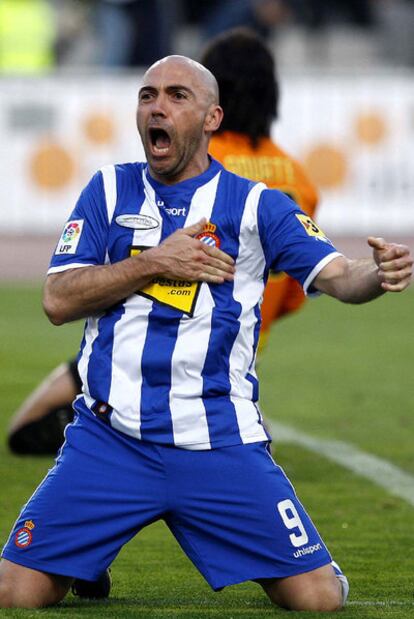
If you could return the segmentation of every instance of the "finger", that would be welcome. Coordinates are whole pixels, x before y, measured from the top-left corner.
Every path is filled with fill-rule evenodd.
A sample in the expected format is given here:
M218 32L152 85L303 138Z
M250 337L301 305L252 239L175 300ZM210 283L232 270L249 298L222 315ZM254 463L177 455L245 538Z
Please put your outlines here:
M383 271L400 271L412 267L413 261L406 256L391 260L382 260L379 265L379 268Z
M205 266L204 268L208 266L227 273L235 274L235 269L234 265L230 263L220 259L209 256L204 256L202 261Z
M181 232L189 236L194 236L200 233L204 228L207 222L207 218L202 218L200 221L194 224L181 229Z
M395 244L391 244L382 252L381 257L381 262L387 262L397 258L404 257L409 257L410 251L408 247L404 245Z
M203 250L207 255L218 259L227 263L227 264L234 265L234 259L229 255L216 247L210 246L203 243Z
M223 270L222 268L217 268L213 266L209 265L204 265L203 269L203 273L207 274L207 275L220 278L224 281L224 280L229 281L233 281L234 279L234 272L232 271Z
M215 260L214 263L210 257L209 262L204 262L203 269L212 273L221 273L224 275L230 275L234 276L236 270L233 265L225 263L220 260Z
M199 281L201 281L212 284L221 284L225 282L226 281L224 277L216 275L213 275L206 272L202 272L200 276Z
M390 292L400 292L405 290L410 284L410 278L406 278L406 279L397 283L381 282L381 286L385 291Z
M382 250L386 248L386 244L385 240L381 237L377 237L369 236L367 240L368 245L374 249L378 250Z
M391 271L385 271L381 269L379 271L379 275L382 281L390 283L398 283L398 282L406 279L410 279L412 275L412 269L410 266L403 269Z

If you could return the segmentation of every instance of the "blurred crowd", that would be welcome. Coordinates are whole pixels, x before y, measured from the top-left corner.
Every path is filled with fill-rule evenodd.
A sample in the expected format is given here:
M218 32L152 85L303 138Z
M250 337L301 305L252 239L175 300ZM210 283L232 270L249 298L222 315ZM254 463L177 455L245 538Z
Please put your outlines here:
M328 35L342 32L357 33L360 38L370 40L375 36L377 52L384 64L414 66L414 0L303 0L0 0L0 70L3 74L40 72L57 67L123 67L146 66L155 60L170 53L188 53L196 57L208 38L231 27L243 25L251 27L266 39L277 44L278 37L291 31L297 32L312 51L320 44L319 62L323 60L327 48L322 45ZM352 46L352 33L348 40Z

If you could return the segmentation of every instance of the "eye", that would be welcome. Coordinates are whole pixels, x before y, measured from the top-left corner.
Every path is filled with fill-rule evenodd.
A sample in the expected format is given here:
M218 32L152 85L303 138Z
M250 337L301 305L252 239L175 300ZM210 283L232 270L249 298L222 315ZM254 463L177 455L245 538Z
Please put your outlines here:
M186 93L185 93L181 91L177 91L173 94L173 98L177 100L185 100L187 97Z
M139 93L139 101L147 101L151 99L152 95L153 94L148 91L143 91Z

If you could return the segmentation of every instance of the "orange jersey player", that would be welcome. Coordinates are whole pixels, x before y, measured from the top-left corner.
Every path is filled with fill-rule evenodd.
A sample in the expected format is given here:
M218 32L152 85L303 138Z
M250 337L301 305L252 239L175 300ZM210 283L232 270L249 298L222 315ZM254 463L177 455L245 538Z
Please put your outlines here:
M300 164L270 139L270 126L277 114L278 86L274 76L274 63L270 53L257 36L244 29L235 29L218 37L209 45L201 61L218 79L221 101L225 114L223 123L224 129L215 134L210 143L209 153L229 170L257 182L263 182L271 188L276 188L288 195L310 216L314 215L318 199L317 191ZM259 350L263 348L273 321L300 308L306 298L297 282L285 274L272 272L269 276L262 305L262 324ZM256 88L258 96L253 95Z

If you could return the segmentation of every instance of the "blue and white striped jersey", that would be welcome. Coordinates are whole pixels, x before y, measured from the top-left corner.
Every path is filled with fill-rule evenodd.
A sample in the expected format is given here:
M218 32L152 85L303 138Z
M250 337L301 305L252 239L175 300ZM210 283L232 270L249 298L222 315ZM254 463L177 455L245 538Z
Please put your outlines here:
M213 159L206 173L173 185L163 185L151 179L146 163L132 163L106 167L96 174L84 190L60 238L48 273L120 261L135 253L157 245L178 228L193 224L205 217L208 222L201 240L218 246L236 260L235 281L221 284L192 283L157 278L146 287L99 314L88 318L79 357L79 372L83 382L83 394L76 402L76 408L87 407L118 430L138 439L190 449L207 449L268 440L258 405L258 385L255 360L260 324L260 304L269 269L287 272L300 281L306 293L321 268L339 254L315 225L288 197L228 172Z

